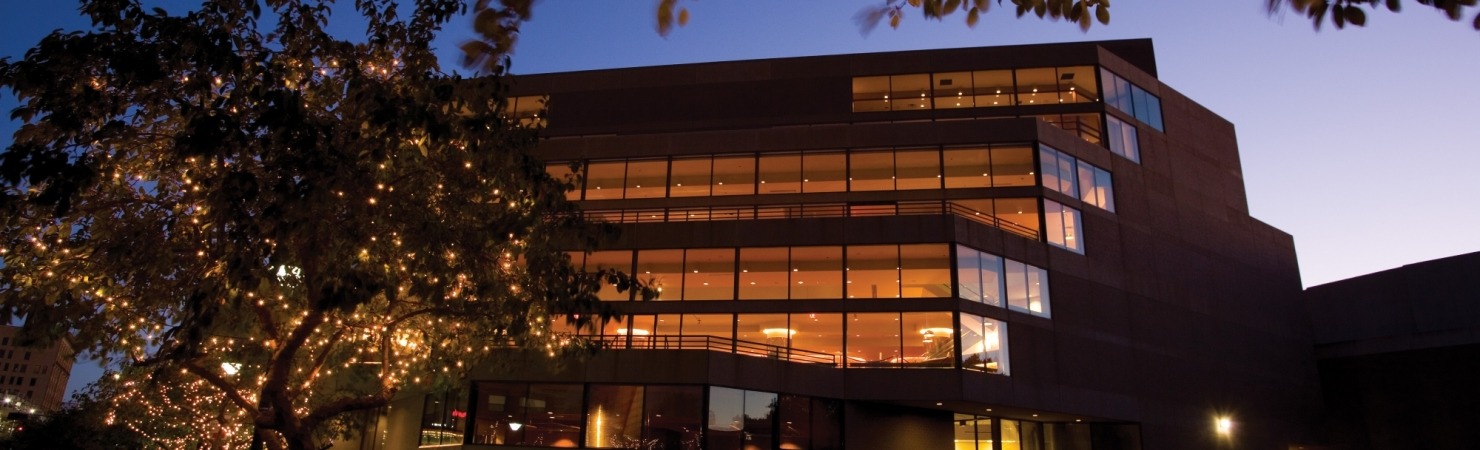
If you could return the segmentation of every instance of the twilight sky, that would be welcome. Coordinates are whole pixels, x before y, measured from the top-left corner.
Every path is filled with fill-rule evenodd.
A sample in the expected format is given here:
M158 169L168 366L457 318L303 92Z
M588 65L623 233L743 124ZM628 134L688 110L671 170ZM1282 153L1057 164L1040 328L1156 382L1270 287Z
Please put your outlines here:
M896 31L882 27L863 37L851 19L860 8L883 0L795 0L686 1L694 17L666 38L656 35L652 8L656 1L594 1L546 0L538 4L513 57L514 73L536 73L744 59L1091 40L1153 38L1160 80L1236 124L1252 216L1294 235L1306 287L1416 262L1480 250L1480 120L1480 34L1469 27L1469 19L1455 23L1411 0L1405 2L1404 13L1369 13L1368 28L1314 30L1304 17L1269 18L1264 14L1264 0L1189 0L1170 2L1116 2L1111 23L1084 33L1066 23L1014 18L1010 5L993 9L974 30L964 26L964 16L933 23L913 14ZM75 30L88 25L71 1L11 1L0 4L0 57L19 58L45 34L56 28ZM444 31L440 46L444 68L457 68L456 45L469 34L467 22L455 22ZM96 378L96 371L80 364L71 384L74 389ZM199 1L145 0L178 12ZM7 143L15 125L0 122L0 143ZM0 92L0 108L8 115L15 99Z

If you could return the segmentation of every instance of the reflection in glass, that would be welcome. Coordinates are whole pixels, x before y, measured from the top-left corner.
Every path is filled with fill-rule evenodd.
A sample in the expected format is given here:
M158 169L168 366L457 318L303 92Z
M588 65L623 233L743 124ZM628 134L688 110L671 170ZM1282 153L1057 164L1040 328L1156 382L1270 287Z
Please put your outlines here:
M712 450L742 450L745 443L744 435L745 415L745 392L741 390L716 386L709 388L709 407L706 423L707 436L708 444L706 448Z
M633 448L639 445L642 434L643 406L643 386L611 385L590 385L586 411L586 446L593 448Z
M642 448L656 450L696 450L700 448L702 436L700 415L696 414L702 410L703 388L699 386L646 386L645 415Z
M1008 369L1005 323L992 319L961 313L960 334L962 352L960 358L964 369L1007 375Z

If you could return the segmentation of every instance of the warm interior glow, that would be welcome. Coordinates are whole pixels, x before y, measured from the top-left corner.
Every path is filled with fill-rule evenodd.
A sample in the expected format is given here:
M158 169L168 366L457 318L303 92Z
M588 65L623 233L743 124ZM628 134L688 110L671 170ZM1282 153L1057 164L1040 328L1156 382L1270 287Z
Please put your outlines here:
M1217 432L1221 435L1227 435L1231 433L1232 423L1231 419L1227 417L1220 417L1216 419L1215 425Z

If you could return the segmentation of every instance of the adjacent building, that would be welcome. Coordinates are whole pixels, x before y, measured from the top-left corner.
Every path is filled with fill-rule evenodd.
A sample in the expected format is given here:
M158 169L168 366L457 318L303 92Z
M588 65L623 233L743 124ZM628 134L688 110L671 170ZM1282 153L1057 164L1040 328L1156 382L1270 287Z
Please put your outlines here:
M587 361L554 367L539 359L479 374L459 391L412 399L394 406L373 444L393 448L454 444L463 448L830 449L1070 450L1228 448L1286 449L1309 441L1318 406L1316 367L1292 238L1249 215L1233 125L1159 81L1149 39L738 61L520 76L510 112L545 129L540 151L553 173L580 181L570 195L592 216L620 225L621 239L591 254L572 254L576 265L617 268L652 281L662 294L652 302L604 292L622 318L594 335L608 349Z
M19 412L27 414L55 411L61 409L75 355L69 344L63 339L52 345L36 347L22 345L19 337L21 329L15 326L0 326L0 412Z
M1480 377L1480 252L1414 264L1309 288L1307 294L1315 335L1320 378L1326 413L1320 430L1327 441L1346 450L1392 449L1470 449L1480 440L1480 390L1475 386Z

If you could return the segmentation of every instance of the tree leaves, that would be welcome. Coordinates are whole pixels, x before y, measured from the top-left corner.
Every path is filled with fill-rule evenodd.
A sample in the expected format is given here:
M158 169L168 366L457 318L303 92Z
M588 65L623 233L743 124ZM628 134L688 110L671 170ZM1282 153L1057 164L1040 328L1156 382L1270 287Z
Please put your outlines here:
M1376 10L1383 7L1391 12L1400 12L1402 8L1402 0L1267 0L1266 5L1269 15L1279 14L1288 6L1290 10L1303 14L1310 20L1315 29L1319 30L1329 14L1329 21L1340 30L1349 24L1360 27L1366 26L1368 17L1367 9ZM1467 11L1477 7L1477 0L1416 0L1419 4L1431 7L1441 12L1452 21L1460 21ZM1476 13L1472 25L1476 30L1480 30L1480 13Z
M867 35L887 17L891 28L898 28L904 18L907 8L917 8L925 19L940 20L959 11L965 10L965 21L968 27L975 27L980 21L981 15L988 12L993 0L973 0L969 2L961 0L884 0L882 4L867 6L854 15L854 20L858 25L862 34ZM1017 17L1021 17L1031 12L1037 17L1052 20L1064 18L1086 32L1095 20L1104 25L1109 23L1109 0L1013 0ZM1092 9L1095 15L1093 19L1086 13ZM659 10L660 22L663 13Z

